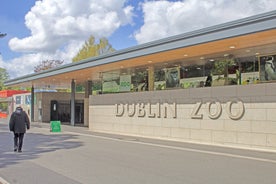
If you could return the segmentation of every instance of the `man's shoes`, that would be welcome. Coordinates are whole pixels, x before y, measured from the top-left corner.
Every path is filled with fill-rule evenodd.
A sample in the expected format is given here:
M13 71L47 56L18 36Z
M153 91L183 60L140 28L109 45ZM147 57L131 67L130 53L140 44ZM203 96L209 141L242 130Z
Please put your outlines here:
M17 150L17 148L14 148L14 152L18 151Z
M21 153L22 151L23 150L19 150L17 151Z

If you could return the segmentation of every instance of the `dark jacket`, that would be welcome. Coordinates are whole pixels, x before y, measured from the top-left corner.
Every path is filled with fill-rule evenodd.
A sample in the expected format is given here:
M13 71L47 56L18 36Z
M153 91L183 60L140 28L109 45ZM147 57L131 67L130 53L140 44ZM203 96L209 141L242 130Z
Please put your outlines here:
M30 127L30 123L29 118L25 111L20 107L17 107L15 111L15 112L12 113L9 123L9 129L15 133L24 133L26 132L26 128L29 129Z

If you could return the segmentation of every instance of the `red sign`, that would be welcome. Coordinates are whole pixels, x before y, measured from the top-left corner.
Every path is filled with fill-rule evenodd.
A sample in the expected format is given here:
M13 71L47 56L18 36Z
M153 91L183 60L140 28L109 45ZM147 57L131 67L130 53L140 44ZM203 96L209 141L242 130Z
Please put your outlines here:
M0 98L3 98L10 97L15 94L19 94L28 93L28 91L22 90L4 90L0 91Z

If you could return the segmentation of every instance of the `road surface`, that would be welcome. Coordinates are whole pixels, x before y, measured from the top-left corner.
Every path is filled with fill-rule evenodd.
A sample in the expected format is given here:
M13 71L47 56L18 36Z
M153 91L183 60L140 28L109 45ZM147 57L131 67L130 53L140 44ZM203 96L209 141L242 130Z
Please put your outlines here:
M23 149L23 153L17 153L13 152L13 135L8 130L7 122L0 120L0 183L19 184L121 184L234 184L276 184L276 153L270 152L237 149L204 145L142 138L89 132L87 128L83 127L74 127L62 125L62 132L54 133L49 131L49 124L43 123L33 123L30 129L25 136Z

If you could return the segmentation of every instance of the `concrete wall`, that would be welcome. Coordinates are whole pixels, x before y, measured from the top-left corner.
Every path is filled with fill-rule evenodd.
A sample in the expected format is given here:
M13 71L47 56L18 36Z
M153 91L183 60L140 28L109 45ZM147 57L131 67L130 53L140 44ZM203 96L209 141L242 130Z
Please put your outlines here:
M94 131L141 136L173 140L239 147L267 149L276 149L276 84L270 83L265 84L256 84L241 86L227 86L159 91L132 93L110 94L94 96L90 96L89 107L89 130ZM163 106L167 103L169 104L166 114ZM132 103L135 105L135 114L134 109Z

